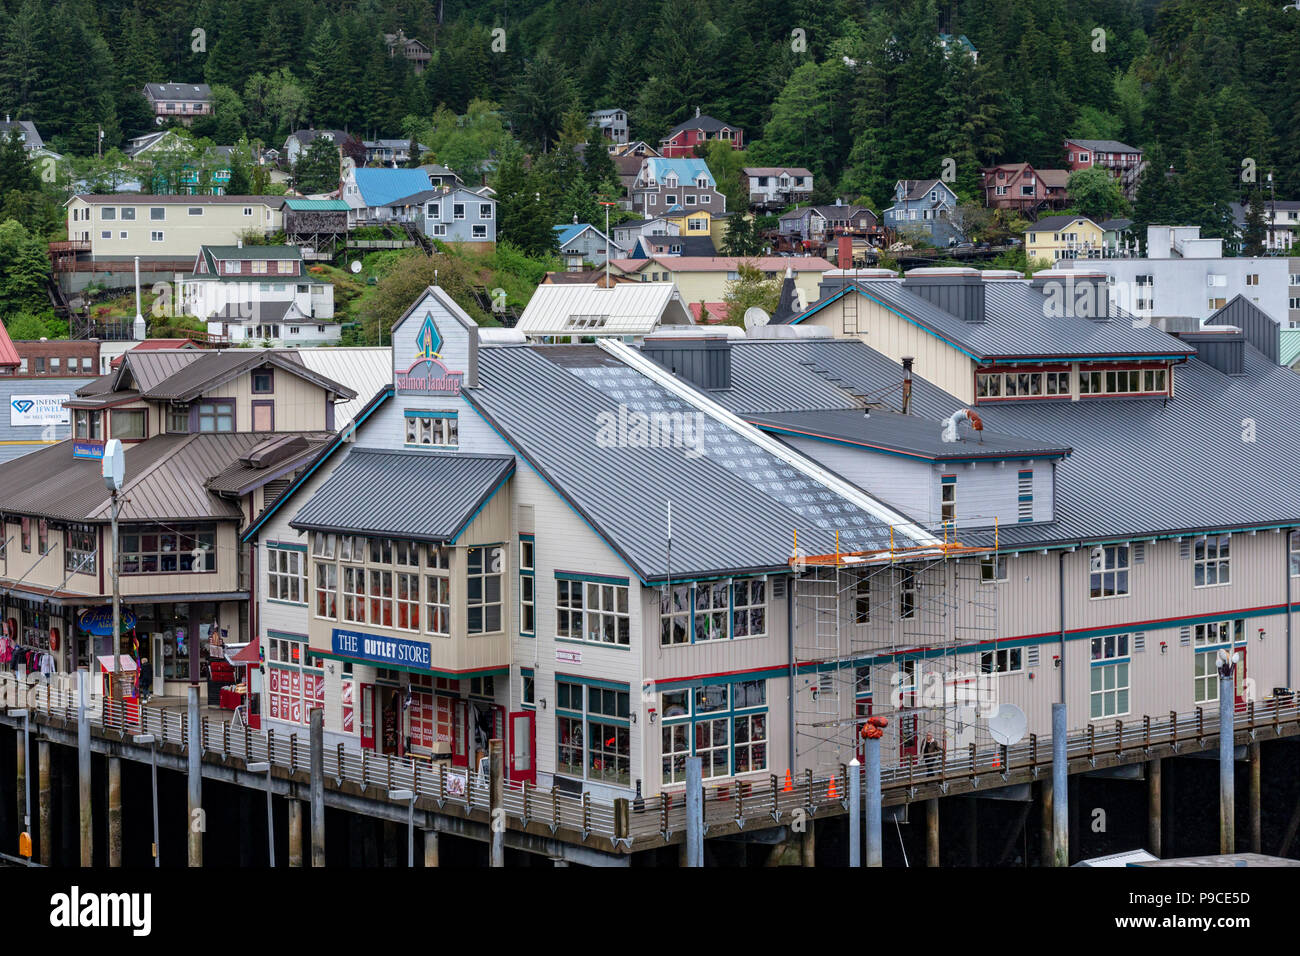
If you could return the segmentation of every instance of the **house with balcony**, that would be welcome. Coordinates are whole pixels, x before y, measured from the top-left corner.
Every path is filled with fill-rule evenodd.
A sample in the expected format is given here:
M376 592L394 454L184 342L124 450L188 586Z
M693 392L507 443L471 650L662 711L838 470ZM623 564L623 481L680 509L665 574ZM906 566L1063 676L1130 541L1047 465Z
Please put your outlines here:
M696 107L695 116L676 125L665 137L660 140L659 151L662 156L670 158L687 158L696 156L696 147L702 147L707 141L718 140L730 143L733 149L744 149L744 131L739 128L707 115L702 115Z
M210 115L213 108L211 89L208 84L166 83L146 83L143 92L159 124L171 121L178 121L186 126L192 125L195 118Z
M1264 248L1269 253L1286 255L1300 240L1300 200L1277 200L1269 199L1264 202ZM1237 246L1240 250L1246 223L1248 204L1233 201L1230 205L1237 234Z
M813 177L810 171L801 167L746 167L741 172L747 178L751 207L766 210L772 210L807 200L813 190Z
M399 29L396 34L384 34L384 41L390 57L401 56L411 64L415 75L421 75L433 56L429 46L418 39L406 36L403 30Z
M1107 169L1119 181L1126 199L1130 202L1136 201L1138 179L1145 166L1142 150L1113 140L1065 139L1064 146L1067 168L1071 172L1096 167Z
M642 160L636 177L629 192L632 209L650 218L665 215L676 206L683 212L706 211L720 213L725 212L726 197L717 189L716 181L703 159L648 157Z
M1061 209L1068 204L1067 186L1069 170L1037 170L1028 163L1007 163L981 170L986 208L1013 210L1032 217L1044 210Z
M925 180L901 180L896 183L893 195L893 204L883 211L884 225L900 240L905 241L909 238L923 239L941 247L961 241L961 233L952 223L950 217L958 202L957 197L951 188L938 179Z
M825 252L828 244L841 236L863 239L877 245L884 240L877 216L869 207L846 203L839 199L833 204L800 207L784 213L778 220L777 242L779 249L810 252Z
M642 238L660 240L680 235L680 226L661 217L625 221L610 227L610 234L614 242L625 249L630 249Z
M96 658L112 652L102 624L112 593L111 568L119 561L123 620L154 668L154 693L180 693L191 682L207 681L209 661L223 659L222 644L248 641L251 583L248 551L239 544L239 533L333 435L335 403L356 398L356 392L307 368L292 351L156 350L126 352L118 369L77 387L63 404L72 421L72 437L0 465L0 506L8 544L0 558L5 618L19 643L52 654L58 674L96 666ZM126 456L116 557L111 529L111 504L101 473L105 443L120 439ZM121 652L130 656L133 641L123 638Z
M1104 230L1085 216L1044 216L1027 228L1024 239L1026 255L1029 260L1040 259L1053 262L1065 259L1088 259L1101 258L1104 253Z
M594 111L588 114L588 125L597 128L600 132L604 143L611 146L619 146L629 143L629 130L627 114L625 110L616 108L609 108Z
M412 141L408 139L378 139L361 142L366 152L366 164L377 164L390 168L400 168L412 160ZM416 158L422 155L426 148L416 142Z

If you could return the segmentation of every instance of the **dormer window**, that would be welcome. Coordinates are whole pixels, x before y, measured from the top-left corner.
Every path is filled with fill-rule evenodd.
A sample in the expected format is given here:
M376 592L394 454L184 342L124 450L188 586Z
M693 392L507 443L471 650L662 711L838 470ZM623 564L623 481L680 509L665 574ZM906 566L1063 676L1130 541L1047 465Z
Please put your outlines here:
M664 178L663 185L670 188L678 186L678 180L675 174L670 174Z

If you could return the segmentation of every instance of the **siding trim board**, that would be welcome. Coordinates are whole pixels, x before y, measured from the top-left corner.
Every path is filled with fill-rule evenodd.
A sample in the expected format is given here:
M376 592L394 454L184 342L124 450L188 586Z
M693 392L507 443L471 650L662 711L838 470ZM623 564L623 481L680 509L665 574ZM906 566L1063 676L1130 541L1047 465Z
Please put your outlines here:
M998 547L998 554L1041 553L1064 550L1068 553L1084 546L1111 544L1125 544L1138 541L1181 540L1211 535L1228 534L1280 533L1295 529L1295 521L1290 521L1283 523L1251 527L1228 527L1185 529L1167 534L1155 535L1145 532L1131 536L1076 539L1067 543L1059 540ZM1185 559L1188 555L1180 555Z

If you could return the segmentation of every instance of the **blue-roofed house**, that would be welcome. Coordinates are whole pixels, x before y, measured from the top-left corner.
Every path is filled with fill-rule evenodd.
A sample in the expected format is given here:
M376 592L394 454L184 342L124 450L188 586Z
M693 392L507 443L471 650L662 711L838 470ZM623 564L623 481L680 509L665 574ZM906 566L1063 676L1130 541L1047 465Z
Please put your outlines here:
M428 173L419 169L354 168L347 171L342 184L342 198L349 206L349 226L399 221L402 215L397 210L401 201L418 193L433 190Z
M581 268L584 263L603 265L607 255L612 258L620 257L625 250L623 246L613 242L603 231L592 225L575 222L571 224L553 226L557 236L559 251L570 268Z
M706 210L713 214L726 213L726 198L717 188L716 181L703 159L647 157L643 161L640 169L629 191L633 210L644 213L647 218L658 216L675 206L680 206L687 212Z

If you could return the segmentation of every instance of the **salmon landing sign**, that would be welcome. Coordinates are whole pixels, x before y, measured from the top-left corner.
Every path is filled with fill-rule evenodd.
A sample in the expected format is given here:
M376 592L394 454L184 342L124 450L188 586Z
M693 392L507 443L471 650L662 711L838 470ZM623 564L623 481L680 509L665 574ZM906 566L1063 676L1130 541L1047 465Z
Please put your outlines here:
M406 372L396 374L395 387L398 392L431 395L459 395L463 384L464 371L449 371L441 359L442 338L433 322L432 314L427 314L416 339L417 347L416 359Z

